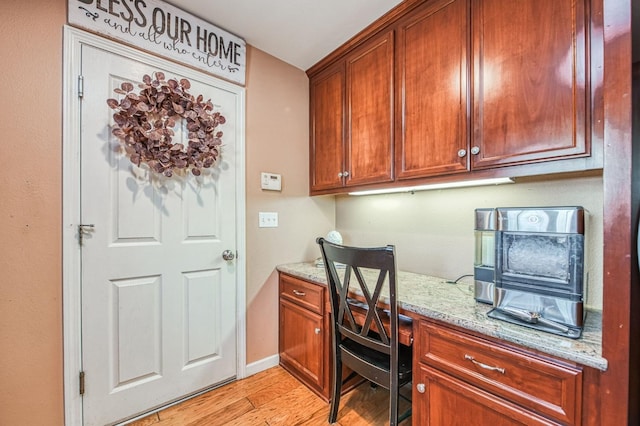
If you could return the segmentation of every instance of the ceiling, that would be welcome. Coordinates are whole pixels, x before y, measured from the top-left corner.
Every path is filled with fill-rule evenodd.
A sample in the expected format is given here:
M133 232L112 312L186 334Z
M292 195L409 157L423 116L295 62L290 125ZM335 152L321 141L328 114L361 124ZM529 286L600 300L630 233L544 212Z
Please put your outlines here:
M309 68L403 0L215 0L169 0L167 2L235 35L244 39L248 44L303 70Z
M171 4L242 38L249 44L303 70L309 68L403 0L209 0L166 0ZM633 25L633 61L640 61L640 25ZM637 23L640 19L640 1L632 1L632 20Z

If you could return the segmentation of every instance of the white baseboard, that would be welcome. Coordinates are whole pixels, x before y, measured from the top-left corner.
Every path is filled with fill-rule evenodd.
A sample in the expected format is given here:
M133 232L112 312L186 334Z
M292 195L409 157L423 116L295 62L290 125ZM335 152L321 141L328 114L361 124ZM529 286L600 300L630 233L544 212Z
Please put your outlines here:
M279 356L278 354L262 359L247 365L245 369L245 377L247 377L276 366L279 365Z

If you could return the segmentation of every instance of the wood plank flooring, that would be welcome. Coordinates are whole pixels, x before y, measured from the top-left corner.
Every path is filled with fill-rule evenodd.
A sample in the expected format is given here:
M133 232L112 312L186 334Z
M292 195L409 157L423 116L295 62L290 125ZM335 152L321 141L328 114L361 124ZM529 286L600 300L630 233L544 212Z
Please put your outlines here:
M148 416L129 424L136 426L215 426L219 425L240 426L307 426L326 425L330 406L282 368L278 366L259 373L245 379L234 382ZM341 398L338 419L334 425L345 426L388 425L388 391L382 388L371 388L368 383L364 383ZM411 426L411 417L401 423L401 426ZM406 385L402 393L410 393L410 385ZM401 410L409 404L401 399Z

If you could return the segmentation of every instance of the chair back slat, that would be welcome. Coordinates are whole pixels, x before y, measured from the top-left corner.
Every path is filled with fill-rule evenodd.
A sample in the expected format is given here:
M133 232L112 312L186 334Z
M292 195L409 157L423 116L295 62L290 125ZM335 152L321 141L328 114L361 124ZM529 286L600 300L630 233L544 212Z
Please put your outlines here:
M355 273L359 283L368 307L366 318L362 327L361 334L365 336L369 333L373 321L378 330L382 330L379 333L381 341L386 345L389 345L389 337L384 328L379 314L379 310L377 307L380 295L385 279L388 274L388 270L380 270L373 295L371 295L364 279L359 269L356 269Z
M347 300L351 273L351 266L345 266L345 274L344 281L341 281L337 273L335 265L332 262L331 269L334 276L335 288L335 292L331 293L339 296L338 314L337 318L340 318L339 324L342 325L346 316L352 330L359 330L359 326L356 322Z

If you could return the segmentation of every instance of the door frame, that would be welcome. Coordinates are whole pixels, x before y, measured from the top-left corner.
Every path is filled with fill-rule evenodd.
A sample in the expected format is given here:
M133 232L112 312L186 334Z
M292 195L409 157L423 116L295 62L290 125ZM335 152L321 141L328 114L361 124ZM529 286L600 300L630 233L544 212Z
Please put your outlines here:
M236 379L246 378L246 275L245 164L245 88L220 79L96 35L64 25L63 81L63 157L62 172L63 176L62 247L62 266L64 393L65 425L82 425L82 399L79 393L79 374L82 368L81 347L81 253L77 237L77 228L80 218L80 103L78 95L78 79L81 69L81 48L84 44L155 66L162 67L169 63L174 67L179 67L181 74L188 78L197 79L203 76L216 80L217 85L238 94L237 120L236 175L236 254L236 342L237 348Z

